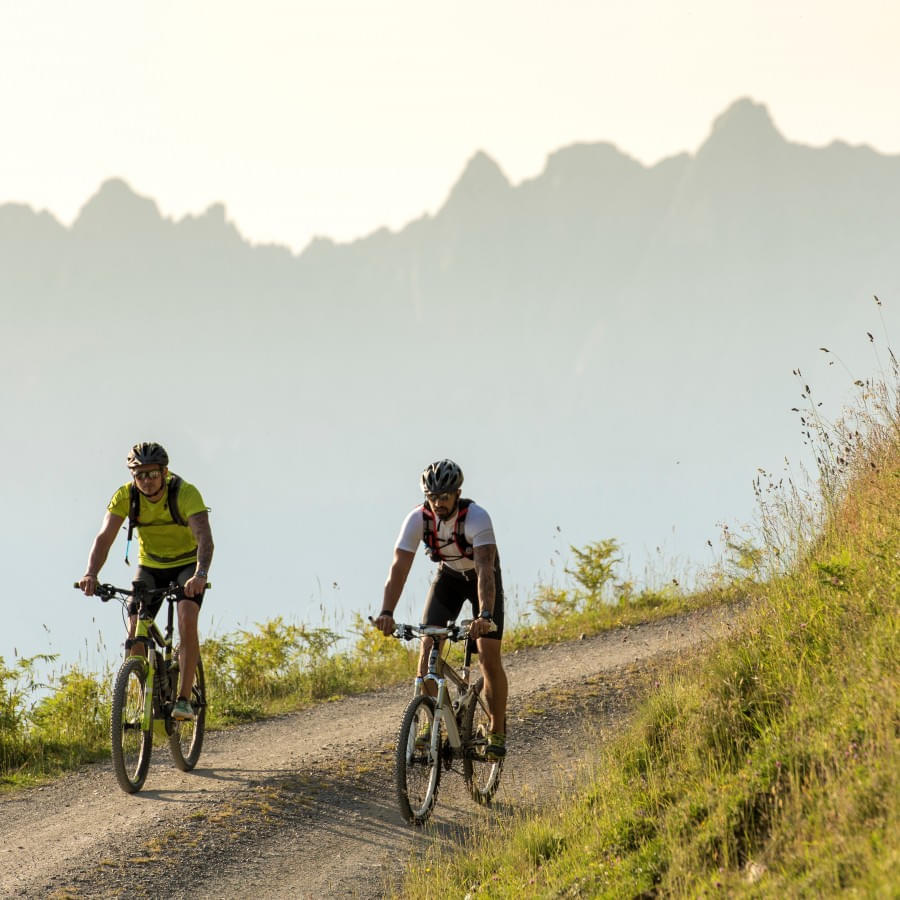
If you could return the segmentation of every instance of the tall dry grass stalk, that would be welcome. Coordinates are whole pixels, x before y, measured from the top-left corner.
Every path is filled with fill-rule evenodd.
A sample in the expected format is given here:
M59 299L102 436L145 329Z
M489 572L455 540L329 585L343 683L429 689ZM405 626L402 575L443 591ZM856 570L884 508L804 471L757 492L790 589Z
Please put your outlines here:
M470 846L453 856L427 854L411 868L401 893L413 897L427 882L430 896L510 897L535 896L669 897L724 896L895 896L900 848L900 407L900 369L891 350L882 377L856 383L856 404L835 422L826 420L808 382L802 382L806 408L798 411L815 463L809 479L775 479L762 472L756 486L761 512L756 545L733 542L742 552L759 548L762 577L752 586L755 602L741 629L704 659L674 669L638 713L632 728L600 752L581 784L521 823L497 830L495 820L474 832Z

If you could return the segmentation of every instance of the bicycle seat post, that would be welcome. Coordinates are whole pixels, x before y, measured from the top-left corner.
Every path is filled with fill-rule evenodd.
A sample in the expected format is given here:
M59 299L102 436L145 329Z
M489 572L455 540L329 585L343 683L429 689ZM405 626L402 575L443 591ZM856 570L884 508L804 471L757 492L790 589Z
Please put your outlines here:
M166 658L170 660L172 651L174 628L174 610L176 603L175 596L170 592L166 597L168 603L167 620L165 635ZM174 589L176 585L170 585L170 588Z
M147 589L146 584L140 581L134 581L132 584L132 597L138 618L143 618L145 614L145 604Z

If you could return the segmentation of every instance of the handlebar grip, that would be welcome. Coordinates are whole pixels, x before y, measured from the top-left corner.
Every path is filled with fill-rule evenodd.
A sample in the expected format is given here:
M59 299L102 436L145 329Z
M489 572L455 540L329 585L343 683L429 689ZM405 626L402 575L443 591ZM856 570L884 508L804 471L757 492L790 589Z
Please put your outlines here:
M103 590L109 586L98 583L97 588L94 593L94 596L99 597L103 603L109 602L110 596ZM81 586L79 582L73 583L73 588L80 590Z

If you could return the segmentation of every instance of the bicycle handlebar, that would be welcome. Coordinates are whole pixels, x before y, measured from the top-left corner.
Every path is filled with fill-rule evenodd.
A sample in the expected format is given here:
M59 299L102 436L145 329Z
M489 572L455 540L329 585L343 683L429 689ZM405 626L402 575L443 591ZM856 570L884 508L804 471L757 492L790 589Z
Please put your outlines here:
M94 595L99 597L104 603L117 596L123 597L133 596L135 592L131 589L120 588L108 583L97 584L94 590ZM161 597L174 597L183 596L183 587L173 582L162 588L146 588L143 593L144 598L151 600ZM80 582L75 582L72 586L76 589L81 589ZM206 589L211 589L212 585L207 582Z
M417 637L447 638L451 641L459 641L468 638L470 626L474 620L470 619L465 619L458 623L451 623L446 626L429 626L422 624L416 625L400 623L396 623L392 635L401 640L411 640ZM370 616L369 621L374 623L374 619ZM492 623L495 629L497 624Z

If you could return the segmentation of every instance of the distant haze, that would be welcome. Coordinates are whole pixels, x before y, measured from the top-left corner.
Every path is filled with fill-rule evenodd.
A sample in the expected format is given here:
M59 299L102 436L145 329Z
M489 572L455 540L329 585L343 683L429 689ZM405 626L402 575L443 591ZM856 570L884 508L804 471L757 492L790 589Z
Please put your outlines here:
M87 0L0 4L0 109L4 114L0 158L0 202L15 201L49 211L69 226L86 198L105 178L119 176L177 218L221 200L248 241L279 243L301 251L316 234L349 241L384 225L396 230L425 211L435 214L472 149L483 148L515 183L539 174L548 148L609 139L647 165L702 143L710 117L740 95L765 99L777 124L791 139L819 147L834 138L900 153L900 116L893 114L900 77L900 5L879 0L722 0L534 3L511 0L458 0L450 5L401 0L378 4L365 0L257 0L253 3Z
M568 545L617 536L636 569L674 555L697 565L711 560L720 522L741 523L753 514L751 483L758 466L778 471L785 456L802 457L794 368L799 365L832 416L856 379L876 371L900 301L900 158L838 142L816 149L786 142L762 105L741 99L721 114L701 148L646 167L609 144L575 144L551 154L541 175L513 185L487 153L475 153L440 210L395 232L383 229L349 245L318 239L301 254L245 242L220 204L176 222L118 178L104 183L69 228L25 205L0 205L0 294L4 325L0 341L5 429L2 541L13 621L0 644L0 655L58 649L71 658L92 641L94 615L113 644L118 641L117 618L72 590L111 493L125 480L124 455L135 440L158 439L170 449L173 470L197 484L211 508L216 554L203 627L229 628L278 615L318 622L326 610L377 612L394 539L405 514L418 501L417 474L432 459L450 455L466 472L465 494L483 503L494 516L506 582L522 603L537 580L558 578ZM421 607L428 569L419 559L401 609L415 617ZM103 576L120 583L128 580L119 543ZM822 345L839 354L844 365L829 366ZM885 320L879 320L872 294L885 300Z

